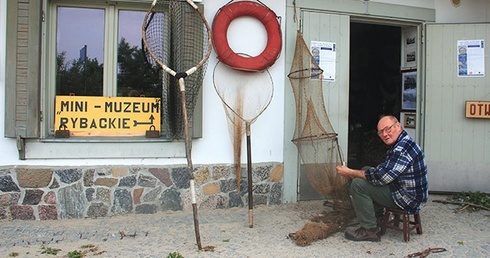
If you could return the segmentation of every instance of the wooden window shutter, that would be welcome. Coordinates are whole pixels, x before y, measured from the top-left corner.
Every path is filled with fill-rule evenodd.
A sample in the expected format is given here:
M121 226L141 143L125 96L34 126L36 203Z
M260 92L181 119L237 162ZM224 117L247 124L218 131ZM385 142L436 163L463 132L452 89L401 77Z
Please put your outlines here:
M38 138L40 134L40 67L42 10L41 6L43 1L35 0L9 0L7 3L7 27L6 50L6 94L5 137L20 138Z

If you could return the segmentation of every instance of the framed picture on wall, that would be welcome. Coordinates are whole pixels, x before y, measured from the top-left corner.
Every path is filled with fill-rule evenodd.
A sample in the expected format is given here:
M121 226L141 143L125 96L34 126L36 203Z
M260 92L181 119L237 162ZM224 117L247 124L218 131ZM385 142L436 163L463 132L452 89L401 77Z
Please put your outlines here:
M403 72L402 75L402 84L401 109L404 110L416 110L416 106L417 102L416 103L417 89L417 71L412 70L412 71Z
M406 113L404 117L403 126L405 128L415 128L416 126L416 117L415 113Z
M402 69L412 69L416 68L417 64L416 59L417 53L416 48L417 50L417 28L415 27L406 27L402 28Z

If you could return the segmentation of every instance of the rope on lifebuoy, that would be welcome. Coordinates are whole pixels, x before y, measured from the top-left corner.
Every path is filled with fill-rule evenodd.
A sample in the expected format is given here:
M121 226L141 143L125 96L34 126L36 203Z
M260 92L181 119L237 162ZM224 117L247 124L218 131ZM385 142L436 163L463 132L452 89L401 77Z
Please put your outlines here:
M214 19L212 27L212 32L213 44L219 60L230 67L235 69L247 71L261 71L273 65L278 58L282 47L282 35L278 18L274 12L265 5L250 1L240 1L225 5L219 10ZM256 18L262 23L266 30L267 34L267 43L265 48L259 56L249 57L237 54L230 47L227 38L227 31L230 24L234 19L244 16L248 16Z

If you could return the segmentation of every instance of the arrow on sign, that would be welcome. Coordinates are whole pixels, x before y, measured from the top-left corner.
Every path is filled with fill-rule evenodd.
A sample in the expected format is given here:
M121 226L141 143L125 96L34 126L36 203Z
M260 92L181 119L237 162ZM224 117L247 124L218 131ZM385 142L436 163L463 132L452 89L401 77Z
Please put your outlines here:
M153 120L155 119L153 115L150 115L149 120L151 121L147 122L139 122L136 120L134 120L134 125L132 126L143 125L151 125L153 124Z

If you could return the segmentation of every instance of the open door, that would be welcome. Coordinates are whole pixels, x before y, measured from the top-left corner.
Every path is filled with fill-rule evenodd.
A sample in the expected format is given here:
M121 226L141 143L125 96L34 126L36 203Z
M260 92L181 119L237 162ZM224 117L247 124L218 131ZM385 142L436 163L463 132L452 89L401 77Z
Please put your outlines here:
M485 43L490 43L490 24L426 24L426 56L424 110L422 118L424 122L422 133L424 139L423 144L429 170L429 190L436 192L480 191L485 192L490 192L488 169L490 164L490 114L485 118L465 118L465 101L490 101L490 85L489 54L485 48ZM467 52L468 70L467 74L457 72L465 68L458 66L460 52L458 45L467 47L472 53ZM470 70L480 70L482 74L476 74Z
M314 41L318 44L335 44L335 79L323 80L323 90L325 106L329 119L334 129L339 135L339 144L343 157L347 157L347 134L338 132L348 132L349 81L349 41L350 19L348 15L342 15L318 12L302 11L301 15L302 27L302 34L307 45ZM301 161L299 165L299 200L321 199L323 196L313 190L301 167ZM324 66L322 69L326 70Z

